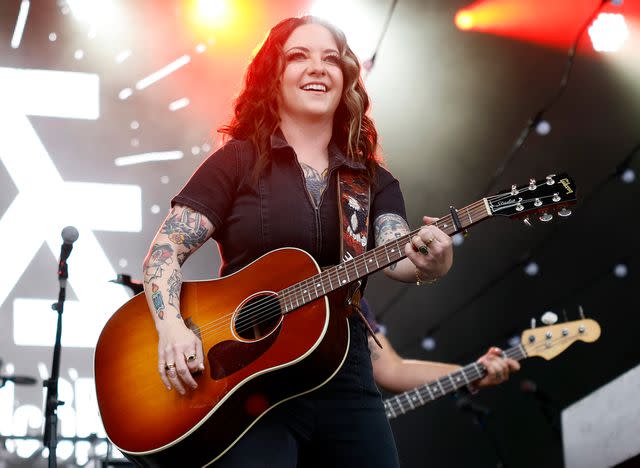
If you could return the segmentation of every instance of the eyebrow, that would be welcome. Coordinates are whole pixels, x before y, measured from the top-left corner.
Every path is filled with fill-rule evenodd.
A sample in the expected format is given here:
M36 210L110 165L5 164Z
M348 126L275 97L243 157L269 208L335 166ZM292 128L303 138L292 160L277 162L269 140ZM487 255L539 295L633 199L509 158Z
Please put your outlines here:
M294 49L298 49L306 52L310 52L311 51L307 48L302 46L293 46L284 53L287 53ZM338 54L339 54L338 50L330 48L329 49L325 49L324 48L323 53L332 52Z

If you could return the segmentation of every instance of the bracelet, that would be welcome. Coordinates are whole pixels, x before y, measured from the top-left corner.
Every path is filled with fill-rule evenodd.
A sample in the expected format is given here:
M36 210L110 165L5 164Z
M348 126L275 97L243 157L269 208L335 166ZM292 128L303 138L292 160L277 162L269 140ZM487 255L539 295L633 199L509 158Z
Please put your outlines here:
M423 284L431 284L435 283L438 279L439 278L435 278L428 280L423 280L420 276L420 272L418 268L416 268L415 271L416 285L419 286Z

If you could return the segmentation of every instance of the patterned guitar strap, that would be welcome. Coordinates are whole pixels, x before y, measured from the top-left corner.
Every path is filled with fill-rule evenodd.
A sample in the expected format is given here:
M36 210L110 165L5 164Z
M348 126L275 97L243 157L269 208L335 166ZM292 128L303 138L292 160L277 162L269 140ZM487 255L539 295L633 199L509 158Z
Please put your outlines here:
M369 216L370 206L370 185L361 172L342 167L338 172L338 203L340 222L342 232L341 241L341 257L343 261L351 259L363 254L366 250L368 239ZM380 348L383 347L363 314L360 306L361 292L360 288L362 281L358 280L350 285L348 303L358 314L369 332Z

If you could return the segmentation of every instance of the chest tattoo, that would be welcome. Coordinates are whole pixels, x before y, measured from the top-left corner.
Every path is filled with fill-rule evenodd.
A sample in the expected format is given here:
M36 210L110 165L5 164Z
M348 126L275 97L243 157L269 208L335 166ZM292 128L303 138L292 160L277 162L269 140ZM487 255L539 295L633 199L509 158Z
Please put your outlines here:
M317 208L319 206L322 194L326 187L327 183L327 171L326 169L321 173L312 167L303 163L300 163L304 174L307 189L311 196Z

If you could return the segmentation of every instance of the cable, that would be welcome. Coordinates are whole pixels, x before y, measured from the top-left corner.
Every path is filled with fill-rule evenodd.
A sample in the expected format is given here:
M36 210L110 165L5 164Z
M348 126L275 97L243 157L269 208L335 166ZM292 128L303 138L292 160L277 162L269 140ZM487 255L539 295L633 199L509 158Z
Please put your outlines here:
M501 164L496 170L483 192L483 196L490 194L498 179L522 147L533 129L541 120L544 114L554 105L564 92L568 83L578 45L584 32L604 5L609 0L601 0L599 4L580 29L573 43L568 52L568 59L558 88L554 96L552 96L542 108L536 112L532 118L530 118L526 126L521 132L511 149Z
M381 33L373 53L371 57L367 60L363 62L362 67L366 73L366 77L370 73L375 64L376 59L383 40L386 35L387 31L397 4L399 0L393 0L388 14L386 19Z

